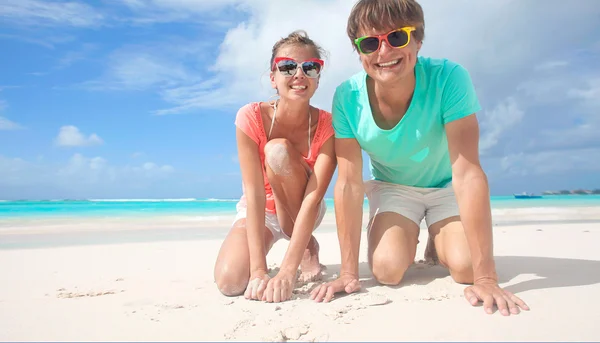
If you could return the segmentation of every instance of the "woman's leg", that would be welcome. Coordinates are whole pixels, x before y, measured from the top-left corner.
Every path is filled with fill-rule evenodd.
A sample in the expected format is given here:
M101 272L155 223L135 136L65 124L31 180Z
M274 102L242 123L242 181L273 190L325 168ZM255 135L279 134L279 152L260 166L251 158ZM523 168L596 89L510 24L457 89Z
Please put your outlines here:
M221 246L216 262L214 272L214 276L217 286L221 293L227 296L236 296L244 294L249 281L250 274L249 253L248 242L246 230L246 219L240 219L235 223ZM266 253L271 249L273 242L273 234L265 227L265 241Z
M292 237L294 224L304 198L305 193L310 174L310 168L299 153L287 139L274 139L265 144L265 160L267 177L272 188L275 199L278 220L283 231L288 237ZM312 279L320 275L321 267L318 259L319 247L318 243L312 235L300 265L302 273L301 280Z

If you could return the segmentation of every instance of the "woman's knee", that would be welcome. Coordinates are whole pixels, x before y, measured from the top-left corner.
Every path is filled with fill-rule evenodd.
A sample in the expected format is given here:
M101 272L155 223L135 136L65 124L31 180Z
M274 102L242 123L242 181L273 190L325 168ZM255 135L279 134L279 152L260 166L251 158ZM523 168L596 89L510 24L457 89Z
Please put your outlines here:
M248 273L243 272L238 268L231 268L226 264L222 264L215 269L215 282L219 290L223 295L228 296L238 296L244 293L249 281Z
M289 169L285 167L290 164L290 158L291 150L293 147L289 140L282 138L279 138L268 141L265 145L264 149L265 157L265 162L268 167L277 175L285 176L288 170Z

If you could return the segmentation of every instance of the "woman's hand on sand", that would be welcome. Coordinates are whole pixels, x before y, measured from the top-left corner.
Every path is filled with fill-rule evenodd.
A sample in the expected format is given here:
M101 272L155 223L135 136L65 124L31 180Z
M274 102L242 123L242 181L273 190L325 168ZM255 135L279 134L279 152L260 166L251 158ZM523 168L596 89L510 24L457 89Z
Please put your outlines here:
M253 273L251 276L244 295L246 299L253 300L259 300L263 298L264 291L265 291L268 283L270 279L267 272L261 271L262 272Z
M500 288L497 283L489 281L484 281L482 282L477 282L473 285L468 287L463 291L466 299L472 306L476 306L480 301L483 302L483 306L486 313L491 314L493 313L493 307L495 303L500 313L505 316L509 316L511 314L519 314L521 309L528 311L530 309L525 302L510 292Z
M288 273L280 271L274 278L270 279L268 283L265 291L263 295L262 300L268 302L273 302L277 303L289 300L291 298L295 283L295 273Z
M360 290L361 286L357 276L347 274L341 276L334 281L325 283L318 286L311 292L310 299L319 302L327 302L331 301L335 294L344 291L349 294Z

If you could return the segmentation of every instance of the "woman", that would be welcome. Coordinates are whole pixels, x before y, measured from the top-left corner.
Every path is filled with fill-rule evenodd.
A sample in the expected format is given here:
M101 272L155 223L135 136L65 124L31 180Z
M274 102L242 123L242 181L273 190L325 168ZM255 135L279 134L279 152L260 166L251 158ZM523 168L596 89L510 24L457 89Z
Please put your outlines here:
M465 297L473 306L483 300L486 312L491 313L495 303L503 315L515 314L528 307L522 300L499 287L493 256L491 213L487 179L479 161L478 146L479 134L476 113L480 107L469 73L460 65L448 60L418 56L424 36L424 20L421 6L415 0L360 0L354 7L348 20L347 33L360 58L364 70L342 83L336 90L333 103L333 122L336 138L335 146L339 167L334 199L343 261L339 279L315 289L311 295L312 299L329 301L337 291L353 292L359 289L358 274L358 255L361 231L363 194L367 194L370 207L368 234L368 258L372 273L379 282L386 285L398 285L415 258L420 223L424 218L429 231L426 259L438 262L447 267L455 282L473 285L465 288ZM362 164L361 148L370 156L373 179L363 184L360 173Z
M296 279L296 273L300 265L302 281L317 280L321 274L321 266L318 258L319 246L312 233L320 223L326 211L324 196L336 166L331 114L310 105L311 98L317 89L324 63L321 59L321 48L302 31L292 33L275 44L272 51L270 80L279 97L275 102L252 102L239 110L236 119L236 134L244 193L237 206L238 212L232 228L222 245L215 266L215 277L218 288L226 296L236 296L242 294L248 299L278 302L290 299ZM291 241L277 275L270 280L266 261L266 255L275 242L282 238Z

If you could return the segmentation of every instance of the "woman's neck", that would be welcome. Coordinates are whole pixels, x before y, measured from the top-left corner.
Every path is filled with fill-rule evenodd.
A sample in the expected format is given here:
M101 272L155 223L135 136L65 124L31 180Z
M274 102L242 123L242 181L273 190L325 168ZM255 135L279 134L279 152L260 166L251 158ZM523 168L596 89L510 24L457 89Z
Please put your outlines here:
M308 119L308 114L310 110L310 102L290 102L283 98L278 101L277 106L277 113L276 120L281 124L288 127L305 126Z

